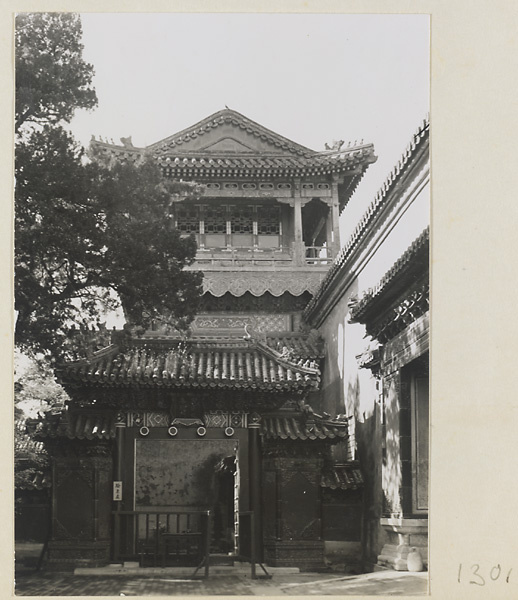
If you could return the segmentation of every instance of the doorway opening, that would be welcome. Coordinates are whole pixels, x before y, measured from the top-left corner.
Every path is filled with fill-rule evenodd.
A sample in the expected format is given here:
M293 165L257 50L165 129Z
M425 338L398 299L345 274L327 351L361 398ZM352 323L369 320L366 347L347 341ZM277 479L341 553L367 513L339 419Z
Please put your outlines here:
M216 464L214 482L213 524L212 545L211 551L218 554L235 555L239 554L239 469L237 447L235 454L223 458Z

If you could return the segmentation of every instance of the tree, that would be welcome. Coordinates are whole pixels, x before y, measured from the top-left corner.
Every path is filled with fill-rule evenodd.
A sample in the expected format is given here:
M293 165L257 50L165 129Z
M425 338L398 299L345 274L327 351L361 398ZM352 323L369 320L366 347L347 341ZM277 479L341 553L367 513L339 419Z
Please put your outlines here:
M68 327L88 319L92 322L100 320L103 306L113 308L119 298L129 323L146 328L153 320L162 319L178 328L185 327L195 315L201 290L201 274L184 270L194 259L196 244L192 237L182 238L174 226L172 215L173 199L197 192L192 186L165 179L151 157L136 163L103 164L99 161L85 161L85 153L61 127L45 126L18 143L15 160L16 185L15 192L15 307L18 312L15 341L22 348L62 354Z
M178 328L183 328L194 316L200 291L201 274L183 271L192 262L196 249L194 238L183 239L173 227L172 200L180 195L191 195L197 191L193 186L165 180L151 158L134 163L103 164L100 160L89 161L85 152L62 127L78 108L93 108L98 101L92 86L93 67L83 60L79 15L64 13L19 14L16 19L16 126L17 136L15 154L15 307L17 311L15 342L25 350L46 352L62 356L69 338L69 326L102 321L104 309L114 308L120 301L130 324L146 328L153 319L162 319Z
M97 105L96 93L92 86L93 66L84 61L82 56L83 46L81 42L82 32L81 22L78 15L71 13L27 13L17 15L15 33L15 75L16 83L15 118L15 129L17 133L25 123L50 123L69 122L77 108L92 109Z
M41 356L28 357L15 350L15 376L14 380L15 418L15 486L16 490L32 489L35 483L49 473L49 464L48 457L41 442L36 442L26 430L26 423L38 414L63 407L69 398L63 387L58 383L47 361Z

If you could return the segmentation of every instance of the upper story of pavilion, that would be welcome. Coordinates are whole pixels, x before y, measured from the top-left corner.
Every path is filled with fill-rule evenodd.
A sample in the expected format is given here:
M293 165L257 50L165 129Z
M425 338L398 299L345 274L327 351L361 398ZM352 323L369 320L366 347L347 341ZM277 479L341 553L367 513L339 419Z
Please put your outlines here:
M109 158L121 160L136 160L146 154L153 155L167 177L201 184L201 191L197 199L179 199L175 204L175 220L177 228L185 235L194 235L198 244L197 260L191 268L209 272L245 270L250 271L326 271L340 250L339 216L368 166L376 160L372 144L358 144L343 146L343 142L335 143L324 151L318 152L291 141L232 110L225 108L190 127L145 148L136 148L129 138L121 138L122 146L93 139L91 145Z

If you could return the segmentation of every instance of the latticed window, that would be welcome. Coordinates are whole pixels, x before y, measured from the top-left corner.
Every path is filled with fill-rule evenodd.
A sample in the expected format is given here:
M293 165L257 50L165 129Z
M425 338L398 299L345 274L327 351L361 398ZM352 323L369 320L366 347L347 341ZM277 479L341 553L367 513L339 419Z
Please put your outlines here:
M226 224L227 216L225 207L212 207L206 206L204 210L204 228L206 234L226 234Z
M198 206L177 206L176 213L177 229L183 234L195 234L199 233L199 221L200 219Z
M253 230L253 214L251 205L242 207L232 206L230 219L231 221L231 232L237 234L252 234Z
M258 235L280 235L280 212L279 207L275 206L267 207L269 206L258 206L257 209Z

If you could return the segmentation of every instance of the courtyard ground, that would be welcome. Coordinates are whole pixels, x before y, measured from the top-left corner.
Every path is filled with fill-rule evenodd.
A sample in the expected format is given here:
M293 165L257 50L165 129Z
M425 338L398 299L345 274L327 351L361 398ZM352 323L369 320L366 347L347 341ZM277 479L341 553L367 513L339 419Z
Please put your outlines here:
M57 573L26 571L17 573L15 594L21 596L138 596L237 595L241 596L252 595L266 596L283 595L406 595L412 596L427 594L427 573L416 573L385 571L350 576L315 573L273 572L271 579L251 579L249 574L242 570L233 573L222 571L211 573L208 579L200 579L191 580L167 569L153 569L154 573L143 575L138 568L132 574L116 575Z

